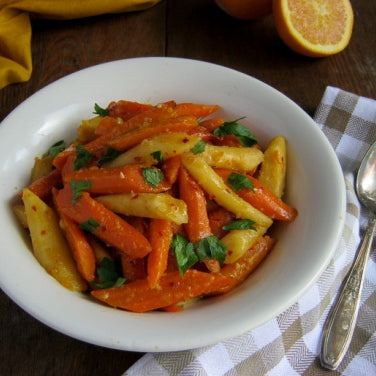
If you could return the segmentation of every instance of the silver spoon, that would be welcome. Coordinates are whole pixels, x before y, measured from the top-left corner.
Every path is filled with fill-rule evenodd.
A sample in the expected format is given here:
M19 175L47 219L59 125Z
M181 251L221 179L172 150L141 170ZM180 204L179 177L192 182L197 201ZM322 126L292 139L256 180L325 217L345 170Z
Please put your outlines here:
M327 369L334 370L338 367L346 353L351 341L358 313L361 291L367 262L371 248L376 227L376 141L370 148L361 163L356 180L356 189L357 195L363 205L371 210L372 214L364 237L362 241L352 266L342 285L342 289L332 310L324 326L320 359L322 366Z

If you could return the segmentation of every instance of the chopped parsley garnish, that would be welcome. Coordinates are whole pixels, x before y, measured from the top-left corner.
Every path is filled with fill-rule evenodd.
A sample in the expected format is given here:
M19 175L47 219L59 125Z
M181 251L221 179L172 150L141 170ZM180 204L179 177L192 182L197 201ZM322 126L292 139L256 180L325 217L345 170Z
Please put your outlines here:
M76 148L77 156L74 165L74 171L78 170L84 166L92 160L93 155L85 149L82 145L78 145Z
M66 148L66 144L64 140L60 140L52 145L47 152L47 155L52 156L50 157L54 158L61 152Z
M191 243L183 236L179 234L175 234L171 243L171 247L174 251L179 271L183 277L185 272L197 262L207 259L217 259L222 266L226 256L227 248L216 236L212 235L203 239L196 244Z
M142 172L144 179L147 183L153 187L157 187L157 186L161 180L162 181L164 177L163 173L155 168L142 168Z
M104 257L101 261L97 271L99 282L94 281L90 283L99 288L106 289L104 288L119 287L125 283L126 279L122 277L117 264L106 257Z
M252 183L246 176L236 173L231 173L227 180L227 181L232 188L236 191L237 191L243 188L248 188L254 191L254 187Z
M109 111L106 109L104 109L101 107L96 103L95 102L94 109L95 111L93 113L100 116L104 117L109 115Z
M91 181L89 180L75 180L71 179L70 181L70 185L73 192L73 198L72 203L75 204L78 198L82 196L82 191L88 190L91 186Z
M249 219L239 219L241 220L236 220L228 224L223 226L222 229L227 231L234 230L240 230L251 229L257 231L256 227L253 225L257 222L255 222Z
M200 261L202 261L205 259L217 259L222 266L224 262L226 257L227 248L214 234L203 239L197 243L196 248L197 254Z
M107 162L109 162L117 158L121 153L121 152L113 148L108 148L105 155L98 161L98 164L101 165Z
M258 143L257 139L249 130L249 129L243 126L238 123L239 119L240 120L244 118L240 118L233 121L225 122L220 126L214 130L213 134L219 137L229 135L231 134L236 136L242 145L246 147L249 147Z
M201 153L205 151L206 144L205 141L201 140L202 141L197 142L191 150L193 154L197 154Z
M164 159L162 151L159 150L159 151L152 152L150 155L158 162L161 163L165 160Z
M194 250L194 245L188 241L185 237L177 233L173 238L171 243L171 247L174 251L179 270L181 275L184 276L185 272L199 260Z
M90 219L86 221L79 224L79 226L82 230L91 232L92 233L96 233L97 229L95 228L98 227L100 225L95 219L91 218Z

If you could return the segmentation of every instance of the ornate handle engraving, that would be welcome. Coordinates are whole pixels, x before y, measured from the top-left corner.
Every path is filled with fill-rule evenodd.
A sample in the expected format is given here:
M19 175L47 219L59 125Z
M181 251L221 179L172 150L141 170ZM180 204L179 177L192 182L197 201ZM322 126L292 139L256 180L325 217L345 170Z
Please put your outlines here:
M345 280L340 294L328 318L324 328L322 342L322 347L320 360L323 367L331 370L335 370L341 362L350 344L356 322L364 276L365 269L372 243L374 233L376 229L376 215L371 220L354 262Z

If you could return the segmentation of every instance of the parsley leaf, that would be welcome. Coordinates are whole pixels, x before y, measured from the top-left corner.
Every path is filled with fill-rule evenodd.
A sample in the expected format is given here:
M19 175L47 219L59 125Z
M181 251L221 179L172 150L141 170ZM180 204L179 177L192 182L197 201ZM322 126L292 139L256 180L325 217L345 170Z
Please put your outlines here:
M254 187L252 183L246 176L236 173L231 173L227 181L232 188L236 191L237 191L243 188L248 188L254 191Z
M75 171L86 165L86 164L90 162L93 156L92 154L85 149L82 145L78 145L76 148L77 156L74 165L74 171Z
M121 152L117 150L112 148L108 148L105 155L98 161L98 164L101 165L105 163L113 160L118 157L121 153Z
M173 238L171 243L171 247L174 251L179 270L181 275L184 276L185 272L198 261L198 257L194 251L194 245L188 241L185 237L177 233Z
M232 230L251 229L257 231L257 229L253 226L256 222L253 221L249 219L239 219L241 220L236 220L228 224L223 226L222 229L227 231L228 230Z
M249 130L249 129L237 123L240 120L244 118L240 118L233 121L225 122L220 126L214 130L213 134L218 137L232 134L235 135L243 146L248 147L258 143L257 139Z
M52 156L50 157L54 158L61 152L66 148L66 144L64 140L60 140L52 145L47 152L47 155Z
M73 198L72 203L75 204L78 198L82 196L81 190L82 191L84 191L90 188L91 186L91 181L89 180L75 180L71 179L70 181L70 185L73 192Z
M201 140L202 141L197 142L191 150L193 154L197 154L201 153L205 151L206 144L205 141Z
M163 180L164 176L162 172L154 168L142 168L142 172L144 179L147 183L153 187L156 187L159 183L159 182Z
M109 115L109 111L106 109L104 109L101 107L96 103L95 102L94 109L95 111L93 113L103 117Z
M100 225L96 220L91 217L90 219L86 221L79 224L79 227L83 230L88 231L92 233L96 233L96 227L98 227Z
M118 287L122 285L127 280L122 277L118 267L116 263L110 260L105 256L101 261L97 271L99 282L92 281L91 284L99 288L103 288Z
M222 266L224 262L226 257L227 248L214 234L203 239L197 243L196 248L199 261L203 261L205 259L217 259Z
M163 156L162 151L159 150L159 151L152 152L150 155L158 162L161 163L164 161L164 157Z

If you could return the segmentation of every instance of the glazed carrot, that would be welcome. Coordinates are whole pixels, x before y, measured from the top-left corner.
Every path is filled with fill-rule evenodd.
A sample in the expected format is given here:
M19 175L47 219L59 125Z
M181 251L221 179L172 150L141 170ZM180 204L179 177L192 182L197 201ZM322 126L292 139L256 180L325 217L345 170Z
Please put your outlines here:
M69 156L73 154L75 154L77 144L71 144L64 150L57 155L54 159L52 163L57 169L62 170L62 169L65 164L68 157Z
M93 250L84 233L78 225L78 224L64 214L56 201L57 191L55 188L53 191L54 202L60 218L60 225L70 246L75 263L76 261L77 268L81 275L86 281L91 282L94 280L95 276L96 261Z
M207 295L215 291L219 291L232 281L232 277L226 277L220 274L214 274L202 272L192 269L188 269L183 278L179 272L173 272L163 275L160 279L158 289L151 289L147 280L140 280L125 284L119 287L92 291L91 293L93 297L112 306L135 312L144 312L170 306L176 303L187 300L194 297Z
M48 199L51 194L53 188L60 188L62 185L62 181L61 172L57 169L53 169L51 172L43 176L36 180L27 187L30 191L37 195L40 199L44 200ZM22 191L19 195L22 197Z
M183 225L188 237L189 241L194 243L198 242L204 238L212 235L209 222L206 205L206 200L204 192L198 184L190 175L186 169L182 166L179 172L179 190L180 198L187 204L188 218L188 223Z
M121 254L121 265L123 277L129 282L133 281L147 278L146 265L146 259L144 258L139 258L133 259L127 256L128 255Z
M173 235L173 227L171 221L162 219L152 219L150 223L150 228L149 239L152 249L148 257L147 268L147 278L150 288L156 288L162 274L166 271L168 259L168 255Z
M221 238L228 232L222 229L222 227L231 222L234 221L235 217L232 213L225 209L221 207L218 207L220 208L214 210L208 214L209 218L209 222L212 234L218 237L219 238Z
M268 236L264 236L238 260L231 264L226 264L221 270L221 274L227 277L231 277L231 283L220 289L216 292L225 293L231 290L245 280L256 268L264 259L273 247L276 241Z
M200 122L200 125L207 129L209 132L213 132L216 128L224 123L224 119L219 117L214 117L216 118L211 118L204 120Z
M94 133L96 136L100 136L109 133L114 132L117 127L118 127L120 126L118 125L123 123L123 121L124 120L109 116L105 116L100 122L96 128Z
M81 225L89 225L89 230L95 235L107 244L114 247L120 251L133 258L145 257L151 250L150 243L143 235L127 222L91 197L88 192L80 192L81 196L75 198L71 187L68 183L56 196L56 201L62 213Z
M178 103L174 109L175 113L176 111L177 116L187 115L191 115L196 117L197 118L203 118L212 114L220 109L220 106L216 105L210 105L191 103Z
M111 101L107 108L110 117L116 118L120 118L125 121L132 117L153 107L152 105L132 101L122 100L117 101Z
M290 222L294 220L297 214L297 210L284 202L270 191L259 181L253 177L247 174L247 178L250 180L254 187L254 192L249 188L243 188L237 191L237 194L246 201L272 219L286 221ZM232 172L231 170L219 169L215 169L216 173L219 174L226 183L228 178Z
M61 174L63 181L68 174L74 171L74 163L76 159L76 152L73 152L66 156L66 158L65 162L61 169Z
M188 135L200 137L199 138L204 141L209 142L216 139L216 136L215 136L204 127L199 125L198 126L190 128L185 131Z
M176 182L178 177L179 171L181 164L181 157L180 155L176 155L165 160L162 165L162 170L164 174L166 181L172 185Z
M80 181L90 181L91 185L87 190L91 193L98 194L107 194L128 193L132 192L137 193L158 193L170 189L171 185L164 179L158 183L155 187L147 182L143 174L142 166L138 165L125 165L125 166L113 168L103 168L83 169L71 172L64 177L64 181L67 185L71 180ZM161 170L155 169L158 173Z
M123 151L132 147L138 144L145 139L164 133L177 132L183 132L189 129L196 128L198 125L195 117L191 116L180 116L169 119L164 119L160 121L156 121L150 124L140 127L131 130L125 133L120 135L113 140L109 141L108 145L116 150Z
M171 103L164 106L154 106L150 109L140 113L121 123L120 123L109 132L103 134L94 140L86 144L85 145L85 149L91 153L97 156L104 154L108 147L108 142L120 135L138 127L150 125L152 123L156 121L160 121L166 119L177 116L174 112L171 106L175 105Z

